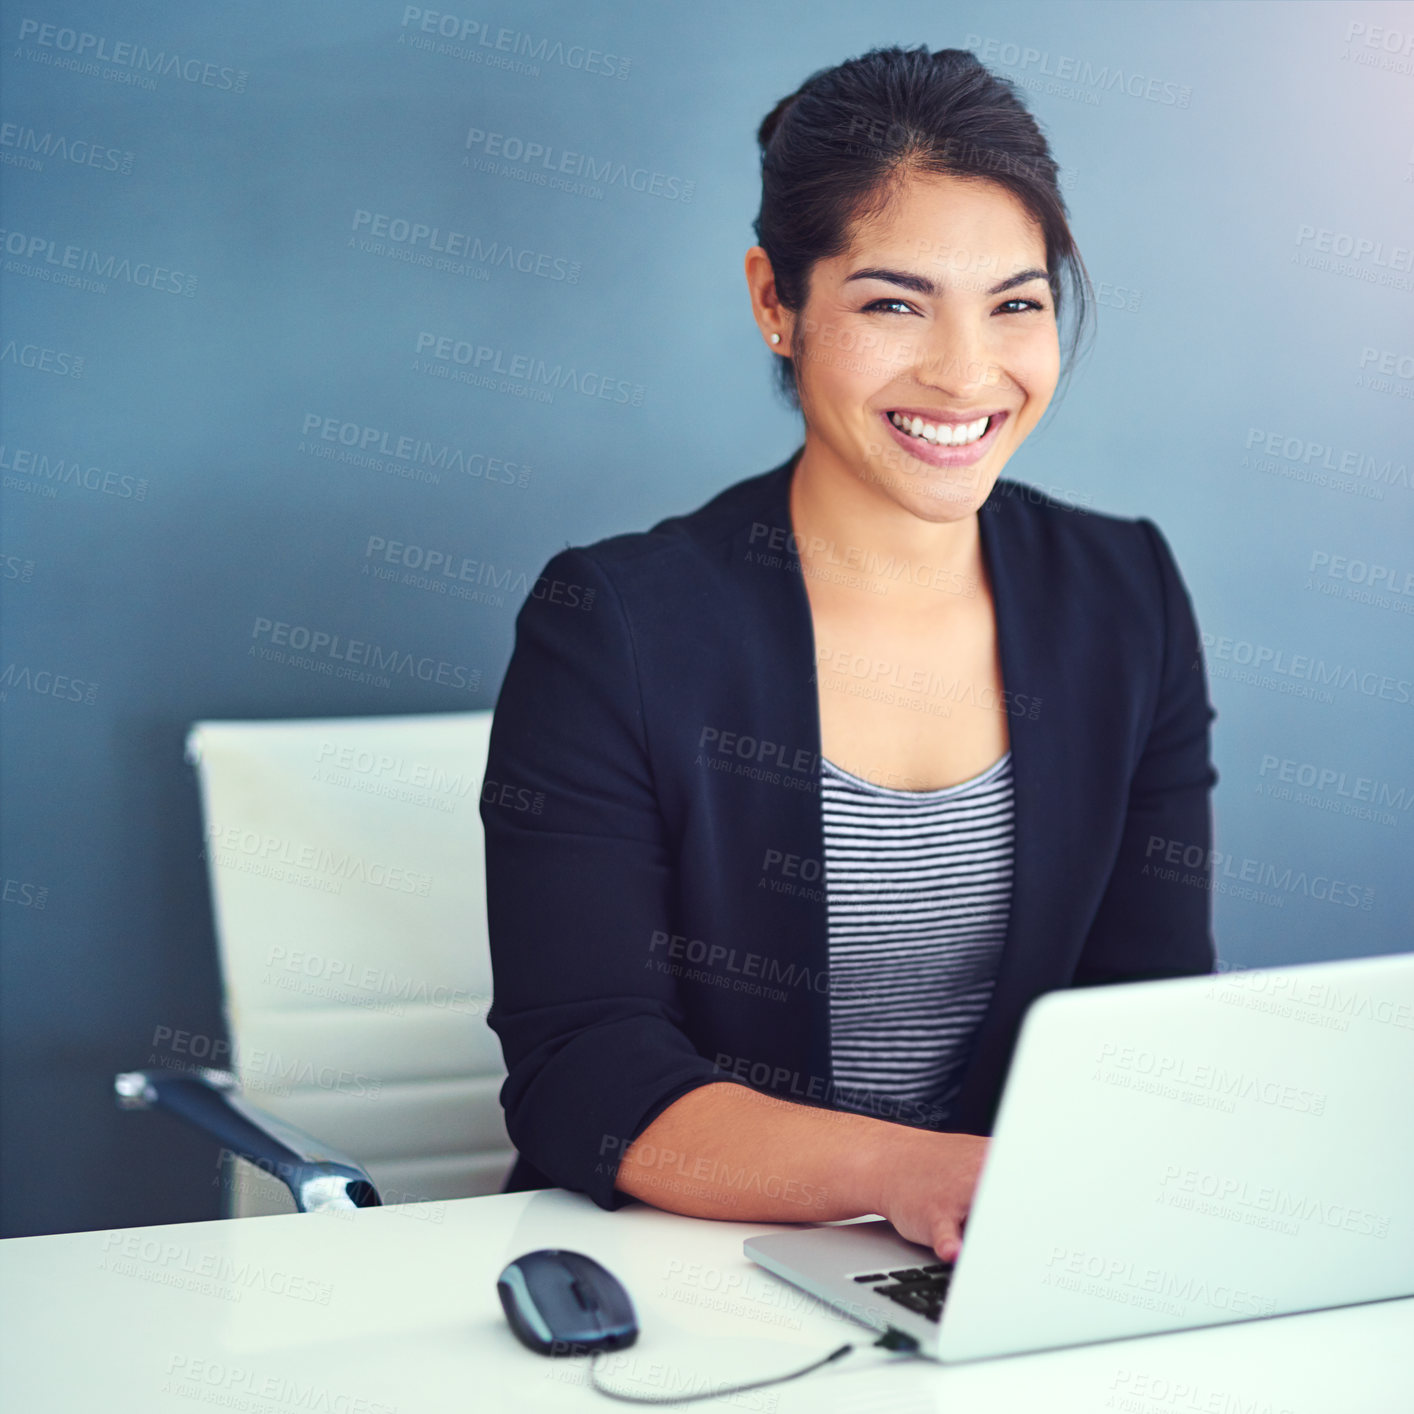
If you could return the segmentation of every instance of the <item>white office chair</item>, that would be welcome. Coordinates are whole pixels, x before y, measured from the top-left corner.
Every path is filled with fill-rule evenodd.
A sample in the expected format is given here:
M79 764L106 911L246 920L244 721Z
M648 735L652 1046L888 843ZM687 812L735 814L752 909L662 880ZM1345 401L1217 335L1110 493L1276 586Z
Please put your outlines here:
M187 737L187 757L199 773L206 848L235 1080L207 1071L229 1106L285 1141L285 1156L298 1155L306 1193L318 1196L330 1173L374 1185L384 1203L470 1196L499 1191L514 1156L497 1096L505 1072L497 1039L485 1022L491 994L480 801L492 713L476 712L388 717L196 723ZM179 1097L167 1106L223 1135L232 1150L251 1147L229 1139L231 1115L212 1123L214 1093L194 1097L193 1077L150 1070L118 1077L119 1099L134 1108ZM230 1217L293 1211L301 1189L287 1169L260 1159L266 1171L238 1159L225 1187ZM192 1064L219 1066L220 1058L192 1055ZM293 1129L261 1123L269 1115Z

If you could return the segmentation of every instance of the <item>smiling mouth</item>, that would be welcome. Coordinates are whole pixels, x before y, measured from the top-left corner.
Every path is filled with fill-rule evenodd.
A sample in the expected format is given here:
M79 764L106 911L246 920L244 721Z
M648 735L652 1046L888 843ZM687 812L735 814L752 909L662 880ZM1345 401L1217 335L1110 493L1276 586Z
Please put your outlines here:
M920 417L892 411L886 414L891 423L901 432L930 445L946 447L967 446L979 441L987 434L998 414L987 414L968 422L930 422Z

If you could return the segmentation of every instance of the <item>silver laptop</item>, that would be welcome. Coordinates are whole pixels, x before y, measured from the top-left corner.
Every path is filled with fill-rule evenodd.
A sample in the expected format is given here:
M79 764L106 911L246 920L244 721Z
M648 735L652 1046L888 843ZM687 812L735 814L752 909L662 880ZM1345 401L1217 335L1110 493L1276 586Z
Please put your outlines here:
M748 1239L744 1251L756 1263L879 1331L892 1327L919 1341L922 1352L942 1361L965 1361L1414 1295L1414 955L1398 955L1060 991L1038 998L1025 1017L956 1266L951 1269L880 1221L808 1226Z

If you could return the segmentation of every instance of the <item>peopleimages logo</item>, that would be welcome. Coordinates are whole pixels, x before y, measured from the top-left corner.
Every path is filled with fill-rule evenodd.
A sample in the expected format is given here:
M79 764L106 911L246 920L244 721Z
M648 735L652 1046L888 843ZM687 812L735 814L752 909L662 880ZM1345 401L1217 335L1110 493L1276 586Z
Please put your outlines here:
M350 245L360 233L416 253L434 269L453 269L464 258L467 264L480 266L511 266L521 273L577 284L582 267L580 262L496 240L485 240L469 233L399 216L356 208L352 218ZM433 256L445 257L434 261Z
M1313 657L1204 631L1201 635L1203 646L1210 656L1209 669L1213 676L1231 676L1244 681L1243 675L1223 671L1222 665L1229 663L1251 670L1250 677L1273 673L1272 684L1280 679L1353 690L1365 696L1406 705L1414 702L1414 682L1383 673L1340 664L1329 664L1322 658Z
M483 157L540 169L545 173L574 177L589 182L621 187L668 200L692 202L695 191L695 182L641 167L629 168L626 162L612 158L596 158L590 154L557 148L550 144L496 132L489 132L473 126L468 130L464 145L468 152L478 151Z
M492 455L309 411L301 421L302 439L297 449L322 458L377 469L400 477L439 484L441 470L463 474L490 483L527 486L531 473L530 466Z
M156 291L191 297L196 293L197 277L156 264L110 253L104 254L72 243L60 247L55 240L46 236L0 229L0 248L7 255L27 262L27 268L18 268L15 272L28 275L55 270L91 275L101 280L121 281Z
M1035 74L1077 86L1080 91L1089 90L1093 96L1117 90L1129 96L1164 105L1189 108L1192 96L1192 86L1141 74L1118 65L1094 64L1087 58L1058 54L1053 57L1049 51L970 33L963 41L966 48L974 51L985 64L1020 69L1025 77L1033 67Z
M34 669L27 665L18 665L11 660L0 673L0 702L8 701L10 688L21 689L39 696L46 696L53 699L91 704L95 703L98 683L57 673L50 669Z
M406 5L402 18L399 42L460 58L539 74L537 63L519 64L500 56L508 54L601 76L627 79L631 60L581 44L569 45L504 27L495 27L478 20L447 12Z
M328 631L262 617L254 619L249 655L279 662L288 660L284 648L307 656L311 662L337 663L341 665L335 676L345 677L357 671L351 665L378 673L409 677L474 692L480 689L481 671L461 665L353 638Z
M1255 1215L1292 1220L1292 1236L1295 1223L1307 1222L1360 1235L1384 1238L1388 1232L1391 1216L1316 1196L1304 1191L1289 1191L1272 1184L1263 1184L1246 1175L1222 1174L1170 1162L1165 1167L1160 1186L1160 1194L1174 1199L1180 1195L1214 1200L1218 1203L1249 1211L1244 1216L1249 1219ZM1218 1209L1213 1215L1228 1216Z
M1374 889L1321 874L1308 875L1307 871L1282 864L1260 860L1152 834L1147 841L1141 875L1207 887L1211 876L1216 876L1216 883L1231 880L1265 889L1277 889L1288 895L1298 894L1324 902L1368 911L1373 907ZM1200 872L1192 875L1178 876L1179 867Z
M417 337L415 351L418 360L446 369L454 367L471 375L498 376L509 385L544 393L547 387L562 389L568 387L583 396L638 407L643 405L646 387L596 371L557 363L550 366L545 359L422 330Z
M1272 1314L1277 1306L1274 1298L1210 1280L1209 1276L1144 1266L1124 1257L1055 1245L1041 1277L1043 1284L1068 1287L1068 1279L1088 1279L1092 1286L1076 1285L1074 1289L1102 1297L1121 1290L1137 1298L1150 1297L1165 1303L1158 1307L1174 1315L1188 1315L1194 1305L1225 1311L1235 1315L1259 1316ZM1145 1301L1136 1299L1125 1304L1146 1305Z
M156 87L152 76L176 77L187 83L239 94L245 90L249 72L164 49L155 50L129 41L112 41L104 36L27 18L20 21L18 37L22 45L27 41L38 48L18 51L17 56L84 73L101 73L100 63L131 71L124 78L145 88Z
M1325 1116L1329 1092L1303 1088L1264 1073L1253 1073L1242 1070L1230 1071L1217 1063L1195 1062L1190 1058L1104 1040L1100 1046L1092 1079L1127 1087L1133 1075L1175 1089L1167 1098L1189 1098L1183 1092L1210 1097L1223 1112L1234 1113L1234 1101L1246 1100L1317 1118ZM1143 1085L1129 1087L1144 1090Z
M9 340L0 347L0 365L8 363L21 367L65 377L82 378L86 361L82 355L30 343L22 344L16 340Z
M397 1406L372 1400L363 1393L354 1394L316 1385L296 1375L272 1374L267 1369L247 1367L216 1361L205 1355L174 1354L168 1358L167 1379L160 1392L237 1409L272 1409L282 1404L288 1409L328 1410L333 1414L397 1414ZM428 1206L415 1201L394 1206L391 1210L412 1216L411 1210ZM393 1203L386 1185L379 1185L386 1203ZM320 1303L328 1305L327 1297Z
M91 466L85 467L77 457L51 456L47 453L0 443L0 470L38 478L54 484L66 484L123 498L145 500L149 482L144 478Z
M73 138L50 131L39 133L35 128L14 123L2 123L0 127L0 147L13 150L0 153L0 160L29 167L33 170L43 170L43 162L37 159L50 157L78 166L127 175L131 173L134 159L131 152L83 138Z
M1248 454L1258 453L1273 459L1279 459L1300 470L1329 472L1341 477L1352 478L1408 489L1413 485L1407 463L1347 448L1337 449L1332 445L1275 430L1248 427L1243 446Z
M1318 803L1322 808L1379 820L1378 811L1407 812L1414 804L1414 791L1407 786L1331 766L1264 754L1260 764L1258 793L1277 799L1291 799L1303 803ZM1291 786L1299 787L1299 791L1280 789Z
M1368 259L1372 264L1396 271L1407 272L1414 268L1414 246L1395 246L1387 251L1385 242L1368 236L1300 223L1295 244L1300 247L1310 241L1317 252L1328 253L1358 261Z

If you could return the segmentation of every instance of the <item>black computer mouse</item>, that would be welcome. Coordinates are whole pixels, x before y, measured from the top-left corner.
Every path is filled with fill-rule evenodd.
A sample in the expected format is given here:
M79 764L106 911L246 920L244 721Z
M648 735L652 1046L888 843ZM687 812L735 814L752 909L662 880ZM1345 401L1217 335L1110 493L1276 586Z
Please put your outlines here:
M633 1345L638 1335L636 1316L628 1294L615 1277L596 1261L578 1252L544 1248L527 1253L508 1264L497 1280L498 1293L512 1331L527 1348L544 1355L571 1355L621 1349Z

